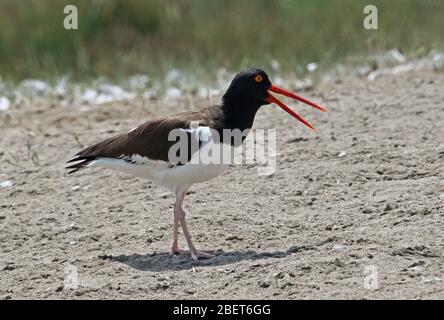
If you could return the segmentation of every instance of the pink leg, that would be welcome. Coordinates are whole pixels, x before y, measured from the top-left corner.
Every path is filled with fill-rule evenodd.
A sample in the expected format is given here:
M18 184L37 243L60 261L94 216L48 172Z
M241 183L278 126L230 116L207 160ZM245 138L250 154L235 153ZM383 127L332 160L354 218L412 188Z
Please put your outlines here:
M211 258L215 256L210 254L209 254L205 252L196 250L196 249L192 241L190 233L185 220L185 215L186 213L182 207L182 203L185 196L185 192L183 192L182 194L177 197L176 205L177 203L178 217L185 237L193 260L198 260L198 258Z
M180 209L180 204L183 200L183 198L182 193L176 193L176 201L174 205L173 212L173 218L174 216L173 225L173 239L170 253L173 254L180 254L186 252L186 251L179 248L178 243L178 234L179 220L180 212L179 207Z

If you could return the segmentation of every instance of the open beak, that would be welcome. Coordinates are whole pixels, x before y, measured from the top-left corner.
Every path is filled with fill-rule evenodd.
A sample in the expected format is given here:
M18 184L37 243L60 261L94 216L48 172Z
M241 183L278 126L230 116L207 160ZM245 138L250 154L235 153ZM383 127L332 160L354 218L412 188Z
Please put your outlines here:
M269 93L268 98L267 97L268 102L277 104L280 107L292 116L298 120L303 123L311 129L314 130L314 127L310 124L303 118L283 103L271 94L271 92L277 93L294 99L309 105L323 112L327 112L324 108L310 101L291 92L280 88L274 85L273 85L268 89Z

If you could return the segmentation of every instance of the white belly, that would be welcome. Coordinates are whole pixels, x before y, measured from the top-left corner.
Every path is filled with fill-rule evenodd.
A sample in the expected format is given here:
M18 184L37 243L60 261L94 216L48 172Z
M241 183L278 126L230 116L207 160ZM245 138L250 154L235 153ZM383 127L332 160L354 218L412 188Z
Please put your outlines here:
M189 184L204 182L214 178L223 173L227 166L226 165L212 164L204 165L206 164L188 164L180 166L176 166L172 168L168 168L164 170L158 171L153 175L155 180L170 182L170 183Z
M104 158L99 158L91 162L90 166L94 166L107 168L131 174L140 177L150 179L155 183L173 190L180 186L189 186L195 183L199 183L207 181L214 178L223 173L223 172L228 166L223 164L188 164L170 167L166 161L155 161L137 156L135 163L131 163L122 159Z

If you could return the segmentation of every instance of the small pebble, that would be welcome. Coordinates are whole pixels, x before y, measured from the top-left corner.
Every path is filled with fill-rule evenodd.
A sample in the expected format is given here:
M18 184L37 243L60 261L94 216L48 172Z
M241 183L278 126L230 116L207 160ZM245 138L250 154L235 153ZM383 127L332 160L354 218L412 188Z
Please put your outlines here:
M7 180L0 182L0 187L3 188L8 188L12 186L13 184L11 180Z
M279 287L280 289L284 289L290 286L293 286L293 283L288 281L286 281L282 283Z
M333 247L333 249L337 252L342 252L346 249L345 248L343 245L339 244L335 244Z
M412 270L418 273L421 273L424 269L424 267L418 265L418 266L413 267Z
M15 266L10 264L10 265L5 266L2 270L7 271L11 271L15 269L16 268Z
M238 235L230 235L226 237L226 240L230 240L228 241L235 240L243 240L243 237L242 237Z
M8 98L2 96L1 98L0 96L0 111L4 111L8 110L10 106L10 102Z
M168 282L164 281L163 282L156 284L155 289L166 289L170 287L170 284Z
M271 283L271 281L267 280L262 280L260 281L259 282L259 287L263 288L267 288L270 287Z
M342 261L337 258L334 260L334 265L338 267L342 267L341 268L345 266L345 265Z

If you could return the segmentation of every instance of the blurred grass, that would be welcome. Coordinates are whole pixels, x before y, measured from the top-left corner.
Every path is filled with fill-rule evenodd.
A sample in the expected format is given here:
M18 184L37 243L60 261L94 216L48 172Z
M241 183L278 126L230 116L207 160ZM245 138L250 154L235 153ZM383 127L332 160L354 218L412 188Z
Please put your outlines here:
M440 49L444 48L444 0L376 0L369 2L379 7L379 31L365 31L362 26L364 6L370 3L365 0L219 0L100 0L58 0L0 0L0 77L19 80L25 78L44 78L67 74L75 78L104 76L115 78L137 73L147 73L153 76L162 76L165 71L174 67L204 75L222 66L235 70L248 65L256 65L269 68L271 59L279 61L282 67L300 72L306 63L314 61L327 65L355 56L365 56L371 53L396 48L409 55L419 55L435 48ZM79 12L79 30L65 30L63 26L63 7L68 4L77 5Z

